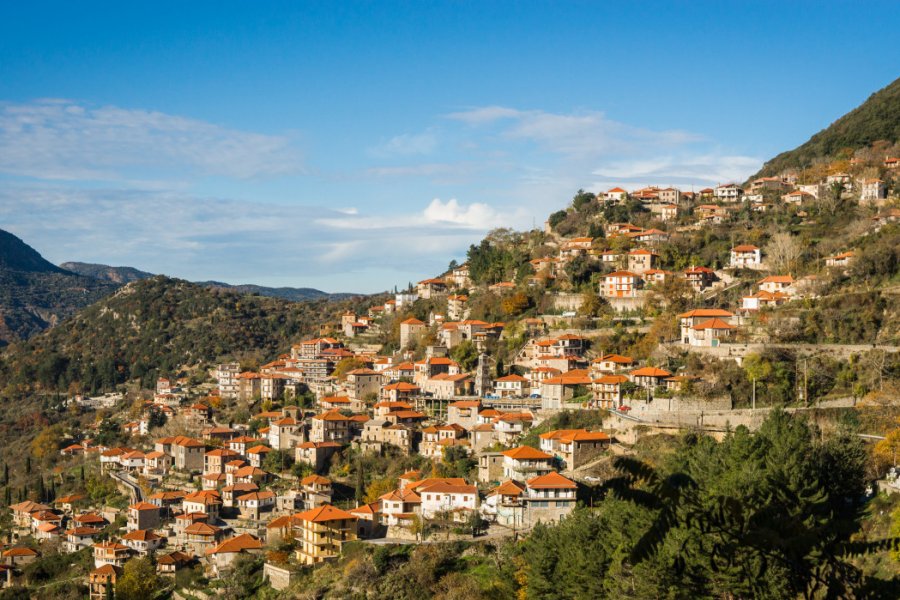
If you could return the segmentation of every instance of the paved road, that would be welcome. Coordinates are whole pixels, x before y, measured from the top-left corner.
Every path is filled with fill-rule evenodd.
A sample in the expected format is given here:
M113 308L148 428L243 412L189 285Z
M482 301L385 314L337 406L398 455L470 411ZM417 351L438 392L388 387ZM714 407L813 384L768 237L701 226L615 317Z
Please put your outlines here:
M143 501L142 491L139 485L135 482L131 476L126 474L115 471L110 471L110 476L130 489L132 499L132 503L135 503Z

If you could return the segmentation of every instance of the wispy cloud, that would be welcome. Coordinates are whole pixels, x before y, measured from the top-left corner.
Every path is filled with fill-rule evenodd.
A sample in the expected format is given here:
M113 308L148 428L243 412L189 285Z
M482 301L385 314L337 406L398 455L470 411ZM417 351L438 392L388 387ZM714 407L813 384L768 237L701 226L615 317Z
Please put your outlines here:
M684 186L739 180L757 168L760 161L723 148L704 136L675 129L657 131L617 122L599 111L552 112L499 106L477 107L437 117L414 133L404 133L356 145L353 156L329 157L315 156L316 172L307 172L292 138L237 130L198 120L156 112L57 100L0 104L0 179L13 184L0 189L0 227L13 231L58 262L69 260L124 264L181 277L279 285L334 285L337 290L372 291L438 272L490 229L502 226L524 228L543 221L549 213L565 205L579 187L597 190L613 185L673 184ZM293 173L306 177L259 181Z
M17 234L56 263L68 260L122 264L190 279L300 286L321 285L330 279L339 287L331 291L374 291L441 271L452 257L459 257L490 228L511 222L512 217L483 204L464 205L454 200L432 200L417 211L391 215L316 206L286 206L154 191L144 192L129 189L81 190L50 185L0 189L0 226Z
M411 212L389 215L357 214L320 218L317 223L334 229L375 231L382 230L420 232L427 231L467 229L477 232L485 232L493 228L505 225L522 224L524 217L519 210L513 211L499 210L484 203L461 204L455 199L444 201L435 197L421 212Z
M238 178L249 178L302 172L302 158L287 137L236 130L199 120L154 111L107 106L96 107L68 100L41 100L27 103L0 103L0 173L45 179L117 181L145 176L149 171L158 177L161 171L167 174L221 175Z
M534 110L520 110L506 107L490 106L446 114L448 119L462 122L471 126L483 127L492 125L499 128L498 135L506 139L532 142L551 152L583 158L626 152L631 153L653 146L671 147L704 141L703 136L677 129L657 131L632 126L607 118L602 111L584 111L566 114Z
M366 169L366 174L370 176L382 178L397 177L433 177L453 175L462 176L472 172L475 165L464 163L425 163L423 164L392 166L373 167Z
M756 158L715 153L696 155L674 155L622 160L610 162L595 170L593 174L600 178L598 183L620 185L673 184L671 185L698 183L711 184L741 181L761 166L762 161Z
M522 117L527 111L522 111L517 109L499 106L488 106L484 107L476 107L461 111L450 113L446 115L447 118L463 122L470 125L483 125L506 119L517 119Z
M438 138L437 133L432 129L416 134L403 134L395 136L369 149L369 153L373 156L381 158L403 156L419 156L431 154L438 147Z

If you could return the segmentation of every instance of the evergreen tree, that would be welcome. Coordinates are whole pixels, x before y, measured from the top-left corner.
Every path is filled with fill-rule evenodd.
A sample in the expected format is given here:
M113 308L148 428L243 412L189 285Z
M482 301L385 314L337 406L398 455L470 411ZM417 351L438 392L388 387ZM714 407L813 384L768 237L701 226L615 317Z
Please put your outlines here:
M365 486L364 477L361 466L361 459L357 459L356 470L355 495L356 502L362 502L365 496Z

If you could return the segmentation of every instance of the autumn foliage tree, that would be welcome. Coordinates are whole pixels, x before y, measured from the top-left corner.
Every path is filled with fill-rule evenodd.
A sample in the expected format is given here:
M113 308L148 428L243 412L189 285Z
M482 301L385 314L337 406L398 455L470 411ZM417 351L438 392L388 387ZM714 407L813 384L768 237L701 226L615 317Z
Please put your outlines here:
M514 316L522 313L531 306L531 300L524 292L517 292L506 297L502 301L502 308L507 315Z

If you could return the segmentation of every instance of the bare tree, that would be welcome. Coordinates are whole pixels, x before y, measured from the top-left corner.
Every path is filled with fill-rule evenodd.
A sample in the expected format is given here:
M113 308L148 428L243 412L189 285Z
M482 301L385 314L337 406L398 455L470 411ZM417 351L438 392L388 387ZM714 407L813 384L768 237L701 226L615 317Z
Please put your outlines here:
M844 184L840 182L834 182L824 190L822 190L819 196L819 206L823 213L829 215L834 215L841 205L844 191Z
M765 252L770 269L776 272L783 273L790 272L795 269L802 254L802 246L797 238L786 232L780 232L772 236L768 244L766 245Z

